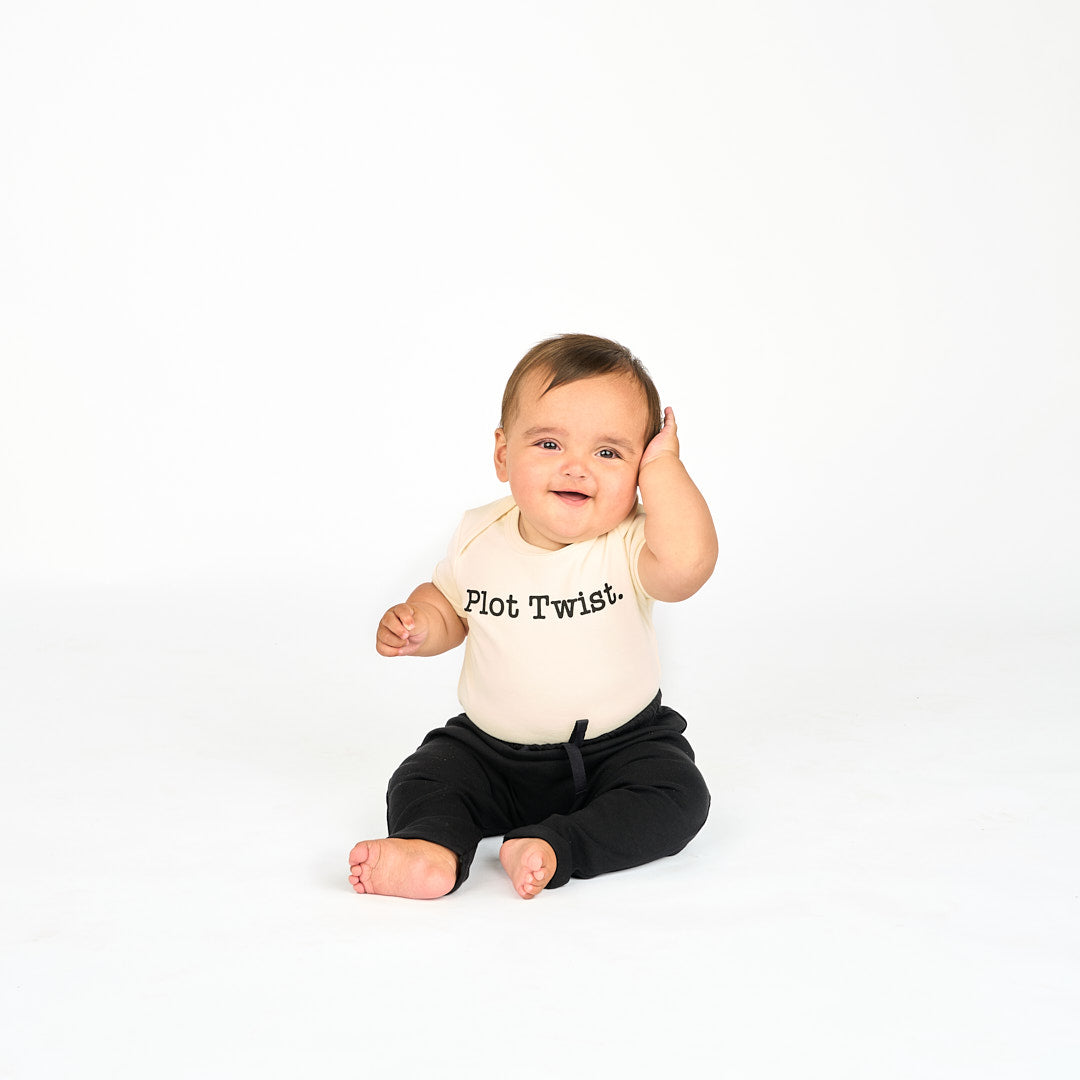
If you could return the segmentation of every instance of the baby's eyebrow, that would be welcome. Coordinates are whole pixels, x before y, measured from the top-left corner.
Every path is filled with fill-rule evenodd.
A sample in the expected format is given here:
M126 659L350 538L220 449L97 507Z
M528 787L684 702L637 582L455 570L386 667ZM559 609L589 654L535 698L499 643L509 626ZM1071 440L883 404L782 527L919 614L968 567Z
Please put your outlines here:
M618 436L605 435L600 437L597 441L623 450L631 454L637 452L637 447L628 441Z
M554 435L565 439L567 432L563 429L548 427L532 427L524 432L523 437L529 439L535 438L544 435Z

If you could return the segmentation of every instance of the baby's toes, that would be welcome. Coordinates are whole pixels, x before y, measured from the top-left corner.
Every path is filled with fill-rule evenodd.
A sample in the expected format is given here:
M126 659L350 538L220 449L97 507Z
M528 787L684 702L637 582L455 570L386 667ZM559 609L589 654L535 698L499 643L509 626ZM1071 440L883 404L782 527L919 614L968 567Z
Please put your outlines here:
M531 896L541 891L546 883L546 873L542 868L531 871L527 871L524 875L521 887L523 895Z

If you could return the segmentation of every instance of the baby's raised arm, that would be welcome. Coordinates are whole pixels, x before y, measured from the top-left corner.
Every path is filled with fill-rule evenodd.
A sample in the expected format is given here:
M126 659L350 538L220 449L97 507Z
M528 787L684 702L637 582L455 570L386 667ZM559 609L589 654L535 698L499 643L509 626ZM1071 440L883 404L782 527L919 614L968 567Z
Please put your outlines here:
M447 599L435 585L429 582L418 586L410 595L407 601L390 608L381 618L376 637L376 649L379 654L388 657L413 655L433 656L454 648L464 640L468 629L467 622L458 616Z
M677 428L673 412L669 407L665 412L663 428L645 449L639 468L638 484L645 513L645 546L641 551L638 564L639 576L647 592L658 600L670 602L686 599L699 589L711 575L717 559L718 545L715 529L707 504L680 460Z

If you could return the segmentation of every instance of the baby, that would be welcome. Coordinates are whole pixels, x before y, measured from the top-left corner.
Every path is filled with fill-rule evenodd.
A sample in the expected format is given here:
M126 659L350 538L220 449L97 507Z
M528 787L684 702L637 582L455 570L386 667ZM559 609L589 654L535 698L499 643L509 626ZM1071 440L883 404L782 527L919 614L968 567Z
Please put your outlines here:
M358 842L350 853L350 882L356 892L426 899L441 897L462 885L481 837L504 834L499 860L519 896L528 899L568 881L632 867L681 851L703 826L711 800L684 733L686 720L661 702L658 652L651 617L653 601L678 602L694 594L711 575L717 556L717 537L707 505L681 462L674 412L661 410L657 392L645 368L626 348L607 339L575 334L546 340L527 352L506 384L494 455L496 474L510 486L510 496L466 514L432 580L382 616L375 645L382 656L436 655L467 641L458 691L464 712L430 734L392 776L387 793L388 838Z

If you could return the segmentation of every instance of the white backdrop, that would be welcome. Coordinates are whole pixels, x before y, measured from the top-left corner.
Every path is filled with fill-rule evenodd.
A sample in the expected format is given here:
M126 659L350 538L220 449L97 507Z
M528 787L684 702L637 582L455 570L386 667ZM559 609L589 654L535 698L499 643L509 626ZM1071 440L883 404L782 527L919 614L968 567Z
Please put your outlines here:
M423 1072L476 1077L547 1067L553 1037L565 1076L659 1076L707 1060L724 1079L1077 1076L1080 715L1078 520L1080 305L1080 8L1064 0L448 3L41 0L0 12L0 869L0 1076L227 1077L399 1072L403 1052ZM712 505L722 540L717 575L687 604L657 607L667 700L684 712L714 799L710 823L680 857L519 902L485 846L464 889L429 905L352 894L345 882L347 849L381 830L386 776L427 730L452 713L458 656L398 663L373 654L377 616L432 571L463 509L501 495L490 461L502 387L515 361L537 340L566 330L614 336L641 356L679 420L684 459Z
M108 583L191 576L323 575L330 581L429 570L462 509L499 493L488 459L502 385L511 366L537 339L570 329L617 337L642 357L678 414L687 462L712 502L723 536L724 588L776 601L1075 603L1080 160L1075 6L1065 3L831 3L465 3L38 4L4 12L0 37L0 356L0 551L7 580Z

